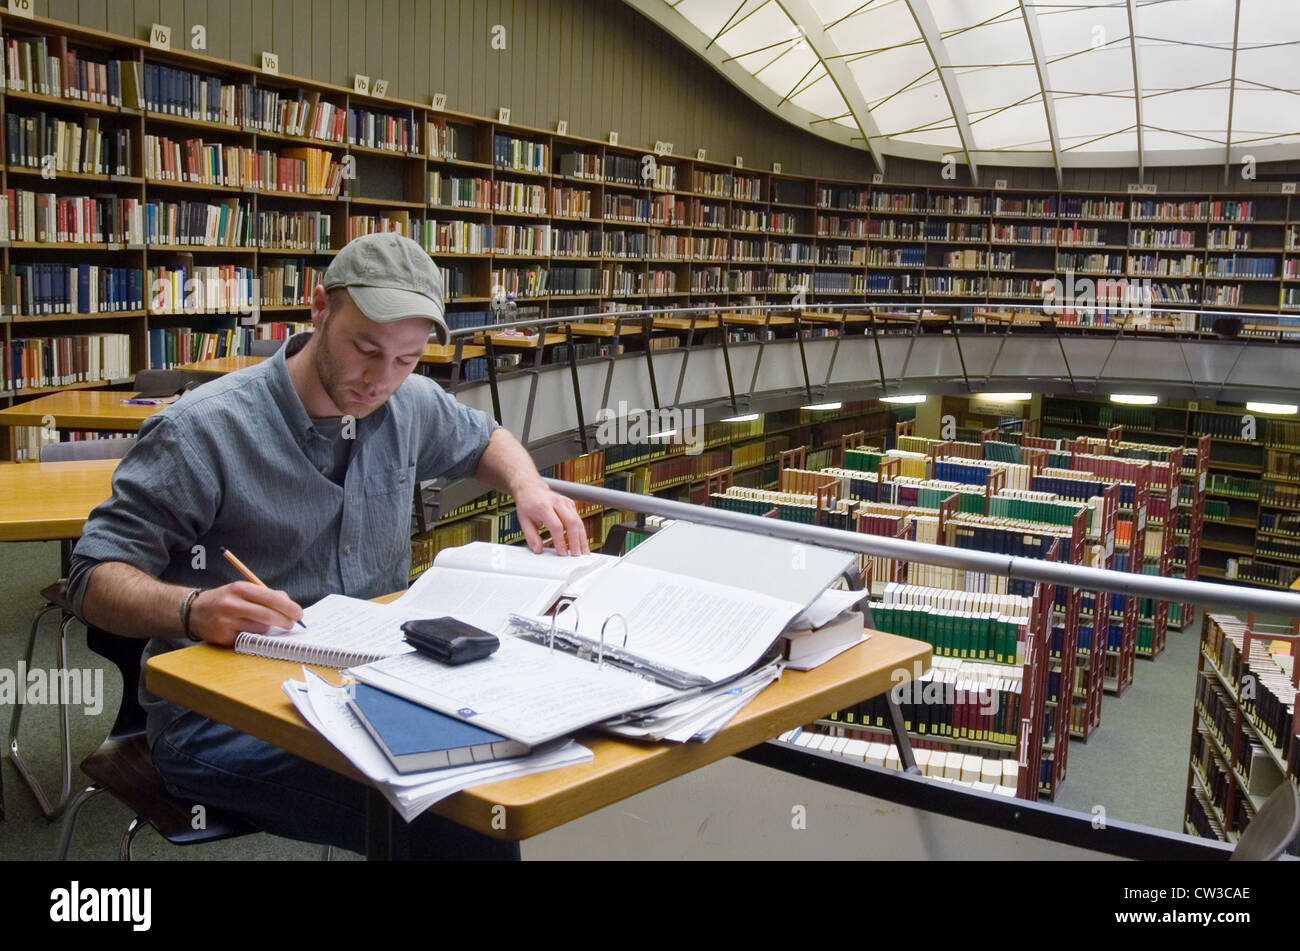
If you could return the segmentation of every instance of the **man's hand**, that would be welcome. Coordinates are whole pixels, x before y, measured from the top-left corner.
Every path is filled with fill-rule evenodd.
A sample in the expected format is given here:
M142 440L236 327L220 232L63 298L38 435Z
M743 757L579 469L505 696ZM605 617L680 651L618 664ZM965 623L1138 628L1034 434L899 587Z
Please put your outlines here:
M232 646L241 632L264 633L274 627L292 628L302 616L302 609L285 592L264 587L245 581L238 581L217 588L203 590L193 600L190 607L190 634L207 642L226 647Z
M540 553L544 546L539 533L540 525L548 529L557 555L583 555L591 553L585 527L572 500L553 491L540 480L514 492L516 511L529 548L535 553Z
M505 428L497 428L492 434L476 468L476 478L501 491L510 493L515 499L517 514L528 545L534 553L540 553L544 547L539 532L540 526L548 529L556 550L559 555L584 555L590 551L585 529L572 500L551 490L542 480L532 459L515 438Z

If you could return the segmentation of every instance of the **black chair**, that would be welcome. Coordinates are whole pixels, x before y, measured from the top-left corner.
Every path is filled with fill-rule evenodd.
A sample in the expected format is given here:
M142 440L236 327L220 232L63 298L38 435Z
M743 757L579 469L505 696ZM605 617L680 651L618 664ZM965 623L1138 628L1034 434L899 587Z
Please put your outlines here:
M1230 861L1270 861L1278 859L1287 849L1300 831L1300 793L1289 779L1284 778L1250 822L1238 840Z
M219 371L203 371L180 369L146 369L136 373L132 385L141 397L154 398L163 398L183 393L226 374Z
M59 796L52 801L20 754L19 739L23 705L15 704L11 715L8 734L10 755L15 768L32 792L45 816L52 820L60 815L70 800L72 763L69 736L69 710L64 698L60 696L59 704L60 722L61 783ZM25 667L31 669L41 622L47 614L58 610L60 619L56 643L57 670L66 670L66 649L68 630L75 617L67 593L65 580L61 579L41 590L41 596L45 603L33 618L24 660ZM40 462L55 462L122 458L135 443L134 437L115 437L103 439L52 443L41 448Z
M268 357L274 355L285 344L286 340L274 339L254 339L250 343L249 355Z
M118 713L107 739L81 763L81 769L93 782L71 802L61 830L57 854L58 861L66 860L79 813L83 805L101 792L109 792L135 814L119 844L119 860L129 861L132 842L140 830L149 824L174 845L190 845L221 840L258 831L254 826L240 818L207 807L203 828L194 828L193 804L170 795L152 760L145 733L146 715L138 700L141 660L146 641L118 636L88 625L86 638L91 649L116 665L122 675L123 691Z

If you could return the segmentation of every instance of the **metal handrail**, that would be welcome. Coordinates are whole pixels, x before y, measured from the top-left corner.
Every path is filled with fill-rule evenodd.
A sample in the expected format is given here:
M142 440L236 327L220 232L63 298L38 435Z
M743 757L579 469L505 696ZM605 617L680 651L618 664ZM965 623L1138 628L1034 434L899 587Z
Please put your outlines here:
M775 312L814 310L820 313L836 313L885 308L909 308L916 311L916 317L929 316L952 317L955 322L958 315L938 312L961 308L992 310L1005 309L1033 309L1035 305L1010 301L998 303L919 303L915 300L864 300L860 301L808 304L784 304L690 305L544 317L481 325L449 331L449 343L460 337L469 337L488 331L556 326L576 322L599 323L649 317L694 316L704 319L733 312ZM1218 317L1264 318L1290 316L1300 317L1300 310L1293 315L1254 311L1211 310L1173 305L1125 306L1090 306L1069 304L1068 308L1075 312L1140 313L1163 312ZM1067 330L1104 329L1058 322L1057 315L1042 311L1054 327ZM1233 342L1276 342L1259 338L1233 338ZM1190 334L1206 334L1210 332L1197 329L1178 332ZM562 300L549 299L552 304L563 304ZM1131 329L1117 324L1115 329ZM1300 335L1300 324L1295 330Z
M548 478L546 482L556 491L578 501L761 534L845 551L1000 575L1032 581L1149 598L1174 603L1192 603L1300 617L1300 594L1256 589L1079 566L865 534L762 517Z

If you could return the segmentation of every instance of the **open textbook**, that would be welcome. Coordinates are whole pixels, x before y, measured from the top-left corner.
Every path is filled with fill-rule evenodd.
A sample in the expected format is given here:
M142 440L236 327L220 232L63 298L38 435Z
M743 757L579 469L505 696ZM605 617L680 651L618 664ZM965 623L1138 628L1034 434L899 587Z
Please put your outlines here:
M819 549L796 551L789 542L678 521L635 550L651 547L661 536L673 536L650 557L626 558L607 570L554 619L558 642L582 652L577 655L546 646L552 620L534 616L517 619L533 639L503 638L501 650L481 661L451 668L421 655L408 654L353 668L352 673L363 682L449 714L470 718L485 729L534 745L618 715L657 706L745 674L768 655L788 623L798 615L850 565L853 555ZM726 561L725 582L675 573L663 565L676 561L699 572ZM744 560L750 571L739 572L729 565ZM714 555L709 559L701 546L709 546ZM693 558L683 558L683 551L697 552ZM781 582L788 573L796 580Z
M400 625L410 619L450 615L501 637L508 631L510 613L538 614L587 576L602 571L618 560L601 554L562 558L549 549L539 556L521 547L476 542L439 552L432 566L398 600L386 605L340 595L330 595L303 611L306 629L273 629L264 634L242 633L236 641L235 651L271 658L338 667L357 665L411 651L403 638Z

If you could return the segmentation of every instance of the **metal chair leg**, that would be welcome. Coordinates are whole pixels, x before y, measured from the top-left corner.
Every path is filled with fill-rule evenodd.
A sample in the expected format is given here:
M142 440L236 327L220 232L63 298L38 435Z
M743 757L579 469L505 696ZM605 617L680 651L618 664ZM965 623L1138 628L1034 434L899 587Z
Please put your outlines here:
M60 724L61 786L58 798L51 802L33 773L20 755L18 737L24 703L17 697L10 721L9 738L10 755L14 766L33 794L46 819L54 820L65 810L71 796L72 765L71 760L69 710L65 696L59 695ZM40 622L46 614L59 607L51 604L39 611L33 621L24 660L24 668L31 669ZM58 671L67 670L67 631L74 618L67 615L60 625L56 651Z
M81 808L91 799L106 790L95 783L84 790L71 802L63 820L56 852L56 861L66 861L72 837Z
M119 861L127 862L131 861L131 847L136 836L143 829L150 826L141 817L136 816L130 822L119 844Z

